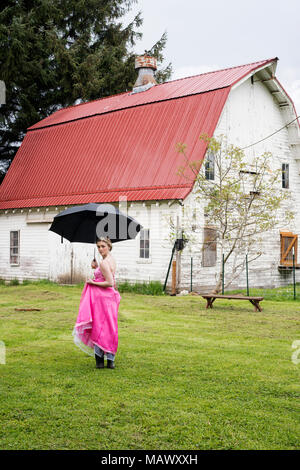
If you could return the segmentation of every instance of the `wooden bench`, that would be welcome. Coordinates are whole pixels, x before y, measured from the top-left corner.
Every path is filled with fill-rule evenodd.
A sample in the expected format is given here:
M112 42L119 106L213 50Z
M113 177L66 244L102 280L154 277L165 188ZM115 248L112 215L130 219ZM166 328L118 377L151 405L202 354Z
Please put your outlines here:
M213 302L217 299L229 299L242 300L246 300L250 301L251 304L254 305L254 311L260 311L261 313L262 309L259 303L264 299L263 297L259 297L245 296L241 294L229 295L207 294L203 294L202 297L207 300L207 303L206 308L213 308Z

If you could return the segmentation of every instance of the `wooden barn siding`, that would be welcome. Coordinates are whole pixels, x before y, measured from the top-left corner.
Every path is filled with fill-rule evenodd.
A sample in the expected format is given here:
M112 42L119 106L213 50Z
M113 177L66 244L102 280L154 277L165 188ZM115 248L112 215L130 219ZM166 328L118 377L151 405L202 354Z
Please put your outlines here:
M291 120L284 110L280 110L275 100L263 84L259 82L253 84L248 80L232 91L224 109L214 136L223 134L228 136L228 141L242 147L258 141L282 127ZM289 142L289 132L285 129L269 139L245 151L250 161L255 155L259 155L266 151L273 152L273 168L280 168L282 163L290 163L290 187L293 193L292 206L296 214L295 220L288 226L284 225L273 230L264 236L263 249L263 254L260 258L249 265L249 281L250 287L276 287L285 285L293 282L292 272L279 272L278 267L280 263L280 230L289 230L300 236L300 181L299 170ZM204 292L212 288L216 281L216 269L212 267L202 267L202 251L204 221L203 212L203 206L199 205L197 212L199 216L197 222L199 242L184 250L182 254L181 277L180 289L190 289L191 256L193 256L193 290ZM246 275L244 271L230 288L246 288ZM185 201L186 205L193 205L194 192ZM296 270L296 281L300 283L300 272ZM220 252L218 254L216 263L220 264ZM230 272L230 263L225 269ZM286 202L285 207L289 208L290 204Z
M167 203L162 202L158 206L155 204L145 207L140 203L134 203L133 208L129 207L128 213L139 221L145 229L150 228L150 260L144 260L139 258L139 234L135 240L122 242L118 243L113 246L113 251L118 263L118 279L121 281L127 280L131 282L139 281L138 282L158 280L164 282L172 250L172 244L168 238L169 229L166 218L170 214L176 214L176 208L178 204L176 202L170 209Z
M164 281L172 249L172 245L168 239L168 228L165 222L164 214L170 213L168 205L164 203L158 205L154 204L148 205L144 207L142 203L134 203L132 207L128 207L128 214L136 219L142 224L145 229L150 227L150 260L144 260L139 258L139 235L133 240L124 241L113 244L113 248L112 253L117 261L117 267L116 278L119 283L126 280L133 282L146 282L156 280ZM89 266L94 255L94 245L72 244L65 241L65 253L63 246L58 242L56 234L51 234L53 246L53 250L56 250L60 265L58 266L52 266L52 279L61 280L65 272L66 278L70 270L71 249L72 245L74 254L73 263L74 269L73 280L86 279L87 276L91 276L93 272ZM96 258L99 262L101 258L96 249Z
M21 213L19 209L14 215L10 210L6 216L4 212L0 215L0 277L8 280L15 279L23 280L24 279L47 279L49 276L49 252L47 232L48 224L26 224L26 212ZM20 230L20 266L10 266L10 231Z

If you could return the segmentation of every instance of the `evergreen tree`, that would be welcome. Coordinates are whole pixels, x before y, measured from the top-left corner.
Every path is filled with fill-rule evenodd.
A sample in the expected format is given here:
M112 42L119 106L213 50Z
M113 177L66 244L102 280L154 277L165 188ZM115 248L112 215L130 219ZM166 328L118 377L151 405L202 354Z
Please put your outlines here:
M140 12L127 27L122 24L122 18L137 0L2 0L0 10L0 80L4 80L6 87L6 104L0 107L0 180L4 178L5 171L12 160L25 134L27 128L62 107L72 105L78 100L87 101L126 91L132 87L136 78L133 48L142 35L137 29L143 24ZM148 51L157 57L159 64L163 61L162 52L166 43L166 34ZM171 64L158 71L158 79L161 83L171 76Z

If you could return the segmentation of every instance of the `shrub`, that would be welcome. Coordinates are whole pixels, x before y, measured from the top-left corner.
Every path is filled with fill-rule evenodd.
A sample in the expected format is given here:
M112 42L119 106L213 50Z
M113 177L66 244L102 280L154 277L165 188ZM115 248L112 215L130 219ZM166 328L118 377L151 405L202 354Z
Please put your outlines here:
M158 281L154 281L139 283L138 282L134 283L130 283L129 281L125 281L118 284L118 289L120 293L127 292L148 295L163 295L164 293L162 284Z

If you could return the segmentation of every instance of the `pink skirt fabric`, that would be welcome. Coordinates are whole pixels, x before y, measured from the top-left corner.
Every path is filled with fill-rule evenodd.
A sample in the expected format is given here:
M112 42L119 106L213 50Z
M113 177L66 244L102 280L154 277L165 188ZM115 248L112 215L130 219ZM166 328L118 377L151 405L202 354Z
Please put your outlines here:
M86 284L83 290L80 302L79 311L75 326L73 332L74 342L78 347L89 355L94 356L94 345L98 346L106 353L116 354L118 346L118 310L121 298L120 294L115 288L111 287L104 288L88 284ZM100 268L96 268L94 280L97 282L103 282L105 281Z

